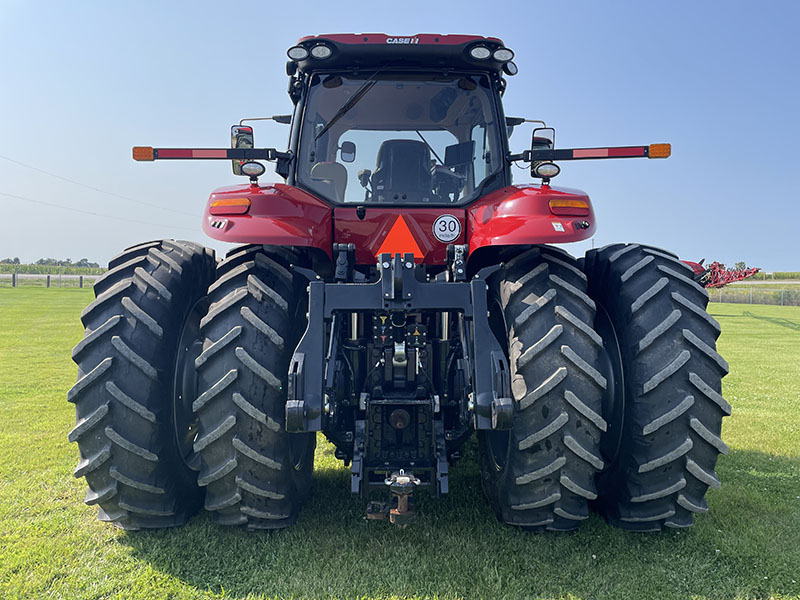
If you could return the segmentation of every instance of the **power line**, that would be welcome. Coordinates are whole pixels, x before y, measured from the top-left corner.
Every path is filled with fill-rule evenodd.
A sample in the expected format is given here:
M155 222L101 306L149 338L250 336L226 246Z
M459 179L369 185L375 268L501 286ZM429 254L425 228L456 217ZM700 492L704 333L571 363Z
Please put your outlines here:
M0 196L4 196L15 199L38 204L94 216L104 218L112 219L128 223L134 223L151 226L155 226L196 232L196 229L174 225L161 223L161 224L143 221L89 211L73 207L70 207L29 198L16 195L4 192L0 192Z
M104 194L108 195L146 206L178 214L189 216L195 216L194 214L166 207L153 203L148 202L98 188L42 169L5 156L0 155L0 159L13 163L69 183Z

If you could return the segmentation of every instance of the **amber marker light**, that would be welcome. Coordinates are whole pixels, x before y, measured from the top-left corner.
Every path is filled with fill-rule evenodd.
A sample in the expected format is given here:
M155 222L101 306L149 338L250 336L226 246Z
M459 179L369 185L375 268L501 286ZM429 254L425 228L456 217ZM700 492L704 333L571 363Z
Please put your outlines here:
M653 144L649 145L648 158L668 158L671 154L671 144L667 143L662 143L660 144Z
M154 149L151 147L133 147L132 151L133 155L133 159L137 161L154 161Z
M212 201L210 207L210 214L214 215L237 214L244 214L249 210L251 203L249 198L228 198L224 199Z
M588 216L590 213L589 202L585 200L575 199L570 199L554 198L549 201L550 212L555 215L564 216Z

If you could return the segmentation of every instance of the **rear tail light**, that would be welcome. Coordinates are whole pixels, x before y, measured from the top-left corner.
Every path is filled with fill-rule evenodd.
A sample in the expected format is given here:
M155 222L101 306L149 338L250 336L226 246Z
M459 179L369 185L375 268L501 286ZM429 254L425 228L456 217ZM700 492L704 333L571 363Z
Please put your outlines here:
M590 213L590 206L588 200L574 199L570 199L554 198L549 201L550 212L555 215L562 216L588 216Z
M235 214L244 214L249 210L251 203L249 198L228 198L212 201L210 207L210 214L214 215Z

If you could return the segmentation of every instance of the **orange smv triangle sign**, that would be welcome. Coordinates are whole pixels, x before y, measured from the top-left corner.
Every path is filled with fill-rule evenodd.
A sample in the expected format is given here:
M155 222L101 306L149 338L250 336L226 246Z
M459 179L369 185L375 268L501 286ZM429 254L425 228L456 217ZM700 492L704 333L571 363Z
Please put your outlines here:
M403 254L408 253L413 253L416 261L421 260L424 256L402 215L398 216L376 253L376 257L384 253L388 253L393 256L397 253Z

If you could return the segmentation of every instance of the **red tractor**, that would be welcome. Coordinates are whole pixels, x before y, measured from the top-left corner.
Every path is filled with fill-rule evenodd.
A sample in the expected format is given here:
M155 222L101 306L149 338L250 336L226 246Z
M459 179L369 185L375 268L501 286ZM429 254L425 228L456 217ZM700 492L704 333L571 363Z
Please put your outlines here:
M291 125L287 151L255 147L250 126L234 125L231 149L133 148L135 160L226 159L251 182L213 191L203 215L203 230L214 239L242 244L217 263L213 251L193 242L162 240L133 246L112 259L82 317L87 335L72 351L80 374L68 397L77 408L77 424L68 437L79 444L81 459L74 473L88 482L87 504L99 505L99 517L127 530L181 525L203 505L219 523L264 530L291 526L311 490L316 433L322 431L351 472L351 492L368 498L383 490L388 502L370 502L369 516L405 525L413 518L413 491L448 494L448 469L477 431L483 491L500 521L532 530L573 530L595 508L616 526L645 531L691 526L693 514L706 511L705 490L720 485L714 469L718 454L728 451L720 436L722 417L731 411L720 390L728 365L714 349L720 326L706 312L708 297L689 267L668 251L625 242L593 250L578 260L555 245L590 238L597 223L587 194L550 186L562 160L670 156L669 144L603 148L555 149L552 128L536 128L529 151L510 153L508 136L524 119L504 116L501 101L508 77L517 74L512 52L498 38L430 34L407 37L338 34L303 38L287 52L292 115L272 118ZM260 161L273 161L285 183L259 185ZM529 163L537 185L512 183L511 164Z

